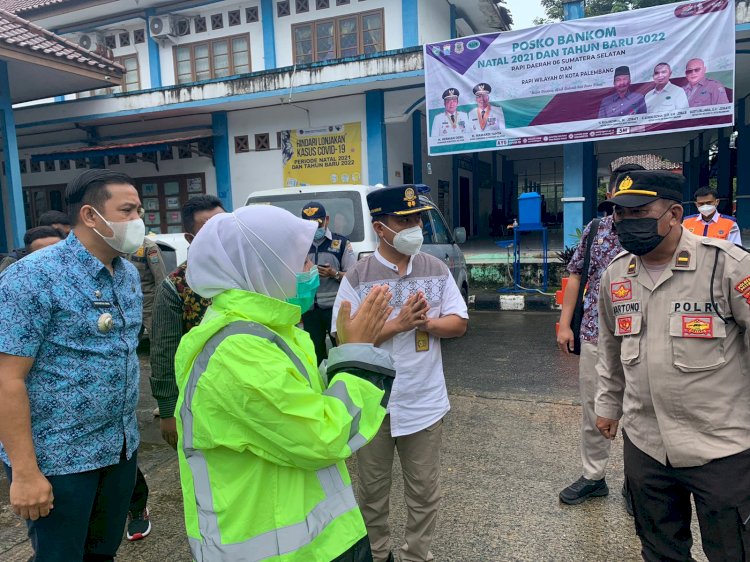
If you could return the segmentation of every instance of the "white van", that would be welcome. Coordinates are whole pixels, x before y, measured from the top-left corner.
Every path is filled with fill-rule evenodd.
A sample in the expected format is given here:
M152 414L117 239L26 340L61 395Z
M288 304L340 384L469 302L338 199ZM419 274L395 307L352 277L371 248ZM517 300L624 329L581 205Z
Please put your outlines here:
M329 217L331 231L346 237L350 240L355 256L359 259L373 253L379 242L372 226L369 210L367 206L366 195L378 187L360 185L325 185L319 186L292 187L254 192L246 199L246 204L271 204L285 209L300 218L302 207L311 201L318 201L324 206ZM466 233L464 228L457 228L451 233L435 204L429 201L436 209L424 213L423 220L424 244L421 250L443 260L449 268L465 300L468 300L468 278L464 256L458 245L466 241ZM420 199L428 199L426 186L422 189L418 189Z

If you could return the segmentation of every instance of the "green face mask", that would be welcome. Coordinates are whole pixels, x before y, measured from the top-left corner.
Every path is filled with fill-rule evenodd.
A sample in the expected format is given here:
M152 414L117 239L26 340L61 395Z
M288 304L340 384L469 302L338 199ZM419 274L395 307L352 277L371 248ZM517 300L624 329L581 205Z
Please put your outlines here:
M288 303L300 306L303 314L308 311L313 307L315 296L320 284L319 273L317 267L313 266L308 272L297 273L296 278L297 296L286 299Z

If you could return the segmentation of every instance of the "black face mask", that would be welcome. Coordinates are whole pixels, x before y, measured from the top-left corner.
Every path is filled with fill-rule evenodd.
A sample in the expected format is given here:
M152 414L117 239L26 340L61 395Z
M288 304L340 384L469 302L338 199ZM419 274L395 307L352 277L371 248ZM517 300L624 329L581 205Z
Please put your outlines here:
M658 221L672 208L669 208L657 218L646 217L648 218L625 219L615 223L615 227L620 243L625 250L637 256L641 256L649 253L658 247L665 237L658 233Z

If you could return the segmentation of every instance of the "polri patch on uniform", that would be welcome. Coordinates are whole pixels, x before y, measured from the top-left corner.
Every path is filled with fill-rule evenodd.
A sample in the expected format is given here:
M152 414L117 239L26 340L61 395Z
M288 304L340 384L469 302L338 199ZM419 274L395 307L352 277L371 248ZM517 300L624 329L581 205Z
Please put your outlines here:
M713 316L708 316L682 315L682 337L689 338L713 338Z
M680 268L686 268L690 266L690 258L691 256L689 250L684 250L679 252L676 258L675 267Z
M150 263L154 264L158 264L160 260L159 259L159 253L158 249L154 248L152 248L147 252L147 256Z
M739 293L743 294L749 290L750 290L750 276L748 276L741 281L735 286L735 291L736 289Z
M339 250L341 245L341 240L337 239L336 239L332 241L330 246L332 250Z
M611 293L611 297L613 302L619 302L633 299L632 298L632 289L631 280L616 282L612 282L610 285Z
M628 265L627 272L627 273L631 275L635 273L636 271L637 266L637 262L635 257L632 257L631 260Z
M618 335L632 334L632 316L623 316L617 318L618 330Z

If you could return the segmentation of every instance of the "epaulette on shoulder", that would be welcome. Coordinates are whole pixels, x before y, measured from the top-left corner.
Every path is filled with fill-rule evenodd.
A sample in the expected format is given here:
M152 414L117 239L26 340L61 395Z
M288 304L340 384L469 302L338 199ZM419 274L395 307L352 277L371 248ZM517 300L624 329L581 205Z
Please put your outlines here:
M722 250L738 261L747 258L748 254L750 254L750 250L722 239L710 238L701 238L701 244L718 248Z

